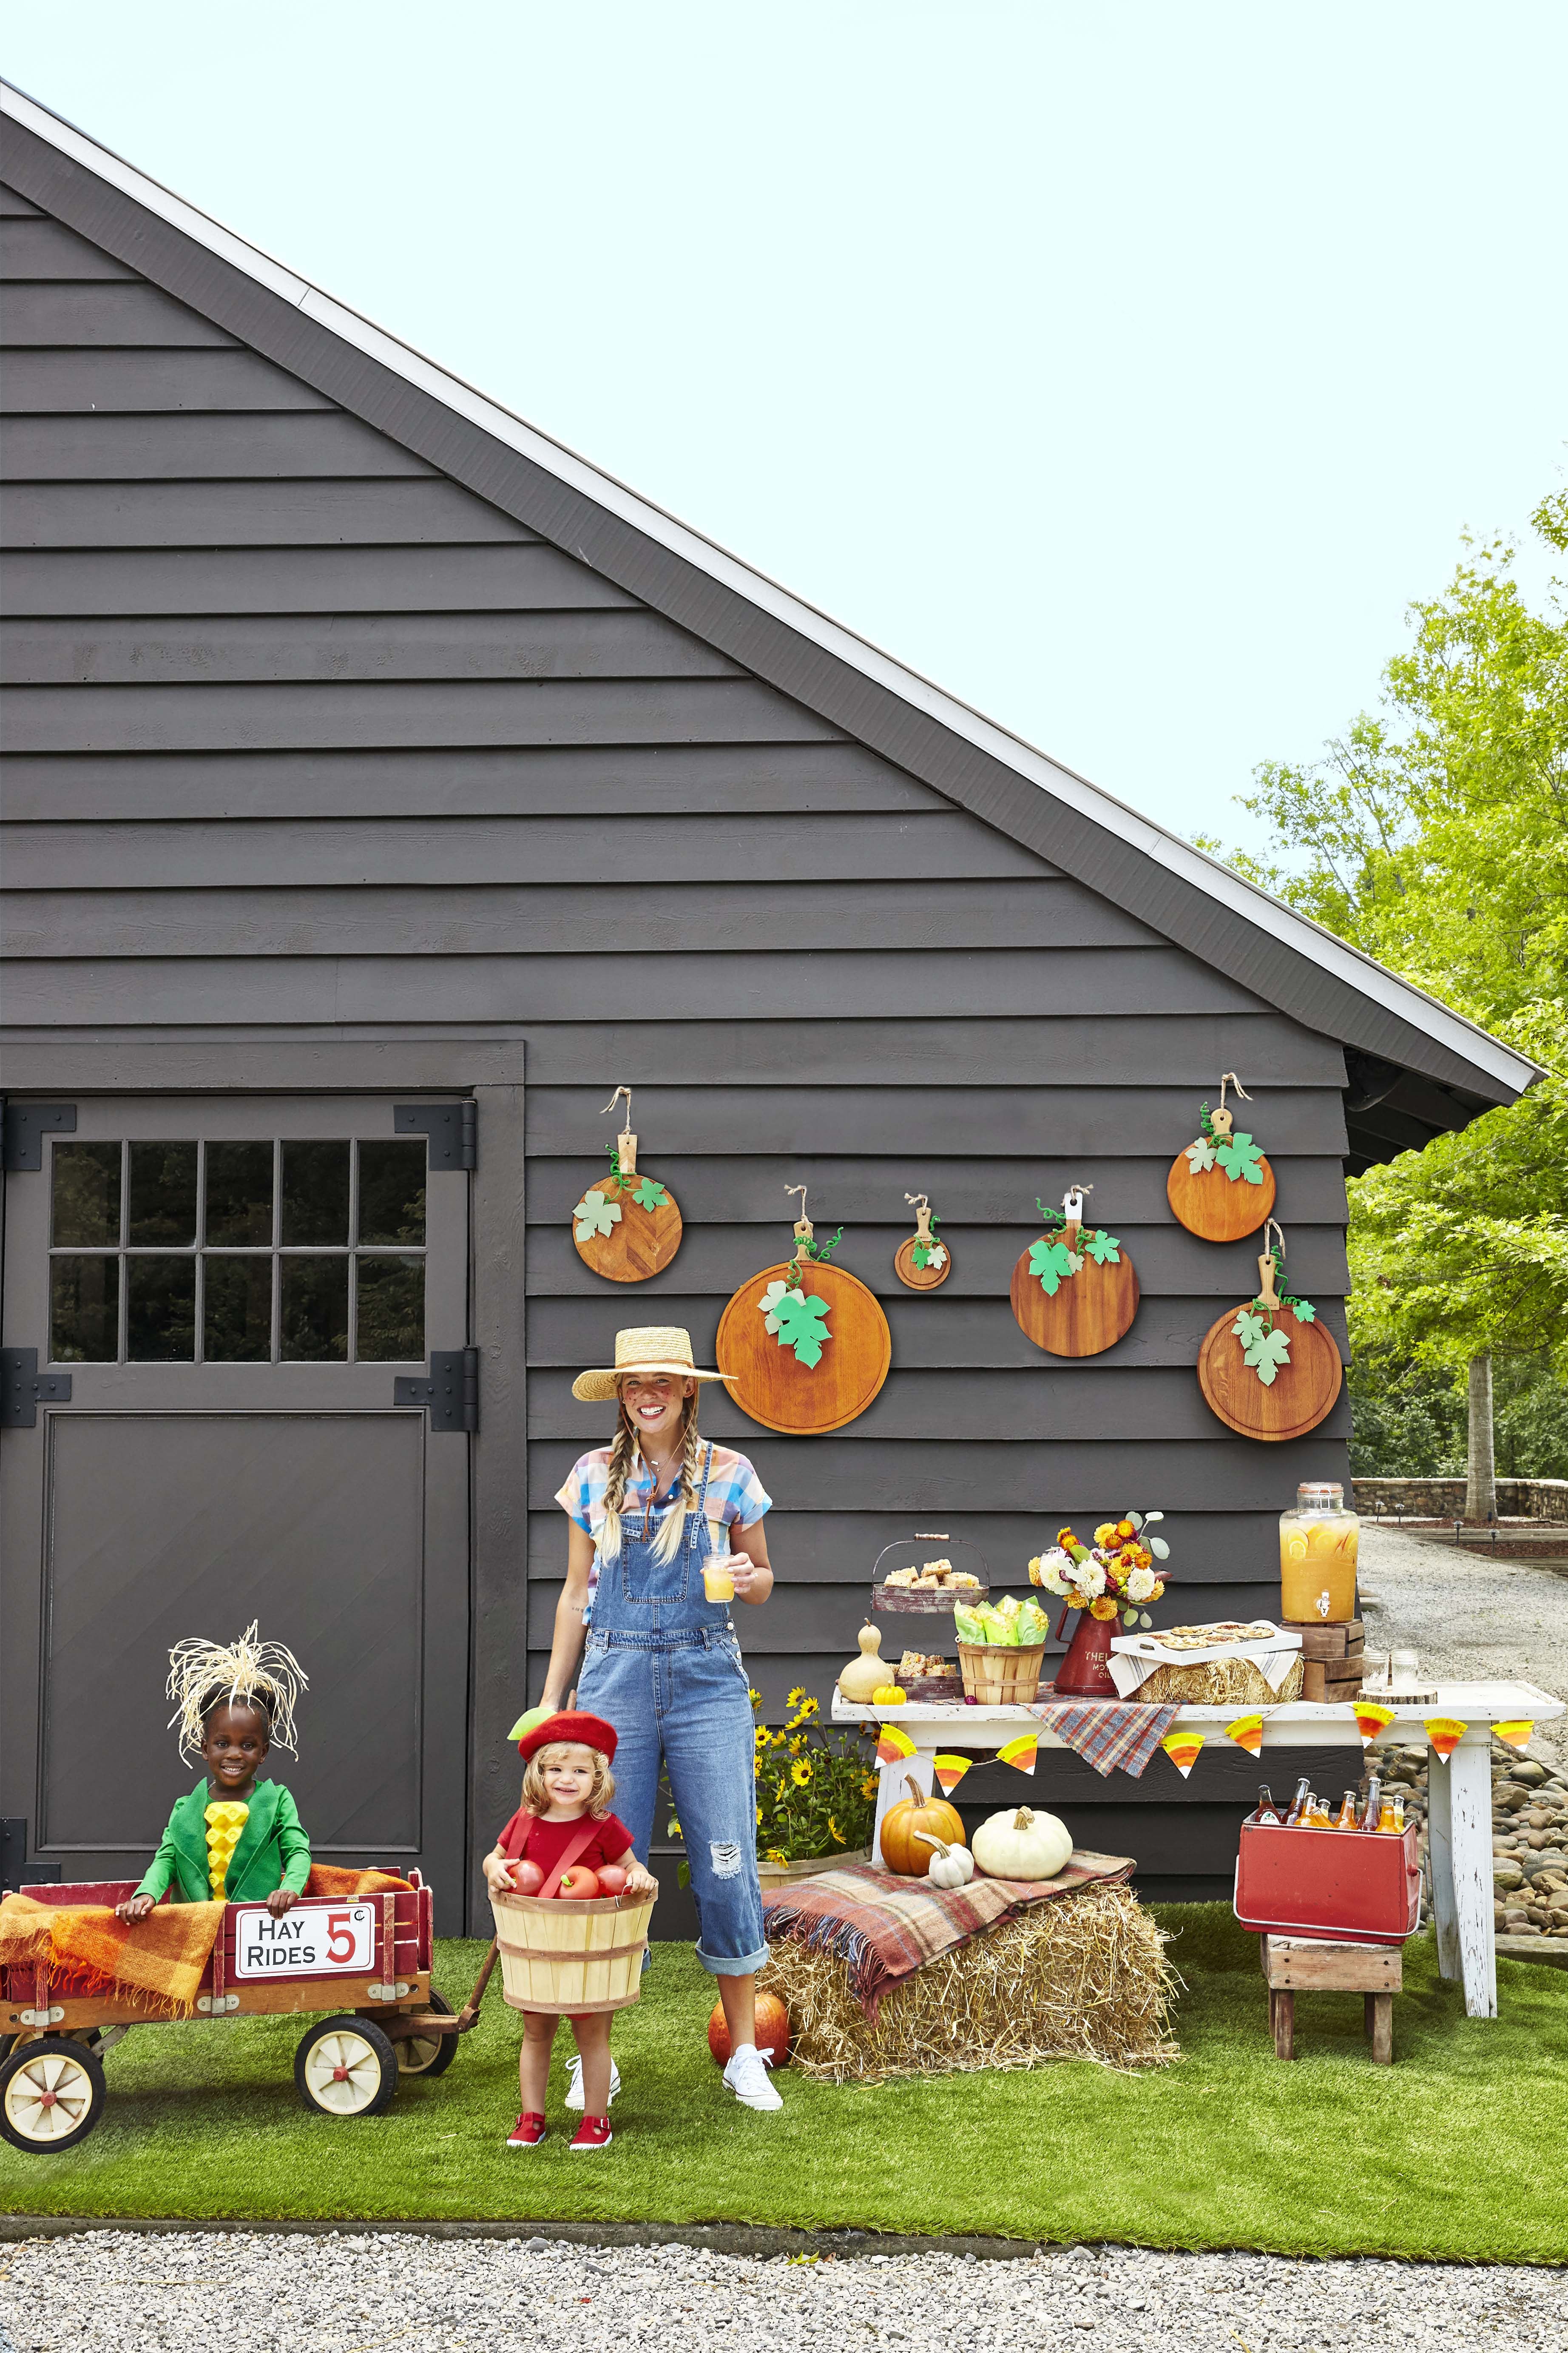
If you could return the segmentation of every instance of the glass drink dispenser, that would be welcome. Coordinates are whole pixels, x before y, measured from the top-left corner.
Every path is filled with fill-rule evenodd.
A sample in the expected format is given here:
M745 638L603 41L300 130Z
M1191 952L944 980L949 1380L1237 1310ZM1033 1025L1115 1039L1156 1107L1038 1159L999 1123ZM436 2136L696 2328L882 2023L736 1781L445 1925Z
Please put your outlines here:
M1281 1616L1286 1622L1346 1623L1355 1616L1356 1576L1359 1516L1345 1507L1342 1484L1314 1482L1299 1486L1296 1504L1280 1514Z

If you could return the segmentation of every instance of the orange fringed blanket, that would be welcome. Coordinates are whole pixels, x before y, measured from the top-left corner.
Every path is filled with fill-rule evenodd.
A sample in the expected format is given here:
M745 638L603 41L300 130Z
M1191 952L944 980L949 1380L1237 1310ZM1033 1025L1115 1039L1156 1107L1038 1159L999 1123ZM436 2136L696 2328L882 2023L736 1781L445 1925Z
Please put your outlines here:
M94 1990L132 1996L162 2016L191 2016L226 1908L221 1903L159 1904L146 1920L133 1927L121 1922L110 1905L49 1905L24 1894L10 1894L0 1902L0 1970L46 1964L52 1973L82 1980ZM407 1887L406 1880L382 1871L360 1872L313 1864L305 1893L313 1897L342 1900Z

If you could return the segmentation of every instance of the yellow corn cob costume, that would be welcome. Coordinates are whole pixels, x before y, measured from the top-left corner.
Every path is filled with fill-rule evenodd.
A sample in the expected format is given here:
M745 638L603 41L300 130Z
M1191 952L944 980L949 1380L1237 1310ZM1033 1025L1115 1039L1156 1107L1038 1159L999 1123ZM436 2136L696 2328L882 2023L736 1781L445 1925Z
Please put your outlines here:
M225 1901L227 1869L250 1811L248 1804L237 1800L213 1800L205 1809L210 1883L214 1900Z

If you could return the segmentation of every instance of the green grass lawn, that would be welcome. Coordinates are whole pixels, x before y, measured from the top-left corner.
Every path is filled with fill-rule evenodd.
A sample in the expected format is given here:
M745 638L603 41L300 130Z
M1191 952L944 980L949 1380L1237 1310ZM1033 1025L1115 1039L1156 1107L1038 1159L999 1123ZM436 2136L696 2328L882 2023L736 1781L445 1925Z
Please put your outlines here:
M110 2096L102 2124L79 2150L50 2159L0 2147L0 2199L8 2211L102 2216L437 2218L757 2223L1193 2247L1235 2245L1284 2253L1563 2262L1568 2251L1568 1974L1500 1962L1500 2019L1468 2021L1458 1987L1438 1979L1429 1936L1406 1947L1405 1992L1395 2003L1395 2066L1375 2069L1363 2052L1361 1996L1300 1997L1295 2064L1273 2058L1255 1943L1221 1906L1156 1907L1187 1987L1177 2013L1181 2063L1130 2078L1075 2062L1017 2073L949 2075L863 2090L784 2077L782 2115L742 2112L721 2093L703 2032L712 1990L685 1947L658 1947L644 2001L616 2022L616 2051L626 2078L610 2152L569 2158L563 2132L529 2155L502 2147L517 2109L517 2023L493 1986L483 2018L441 2080L405 2084L382 2118L338 2123L303 2110L290 2081L299 2022L258 2021L136 2030L106 2060ZM456 2002L467 1993L483 1947L452 1942L438 1950L437 1981ZM552 2092L552 2128L563 2122L563 2031Z

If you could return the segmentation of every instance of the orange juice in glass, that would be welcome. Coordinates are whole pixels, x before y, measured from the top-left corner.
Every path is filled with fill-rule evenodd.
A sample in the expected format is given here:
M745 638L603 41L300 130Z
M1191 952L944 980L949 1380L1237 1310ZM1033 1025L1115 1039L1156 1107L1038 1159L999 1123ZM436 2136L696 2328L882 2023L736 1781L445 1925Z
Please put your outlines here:
M1299 1486L1296 1505L1280 1515L1281 1615L1285 1621L1330 1623L1348 1621L1354 1618L1359 1516L1344 1505L1342 1485L1331 1482L1311 1482Z
M732 1600L735 1591L732 1571L732 1558L727 1527L710 1521L708 1525L709 1549L703 1559L702 1570L706 1599L712 1604L726 1604Z

